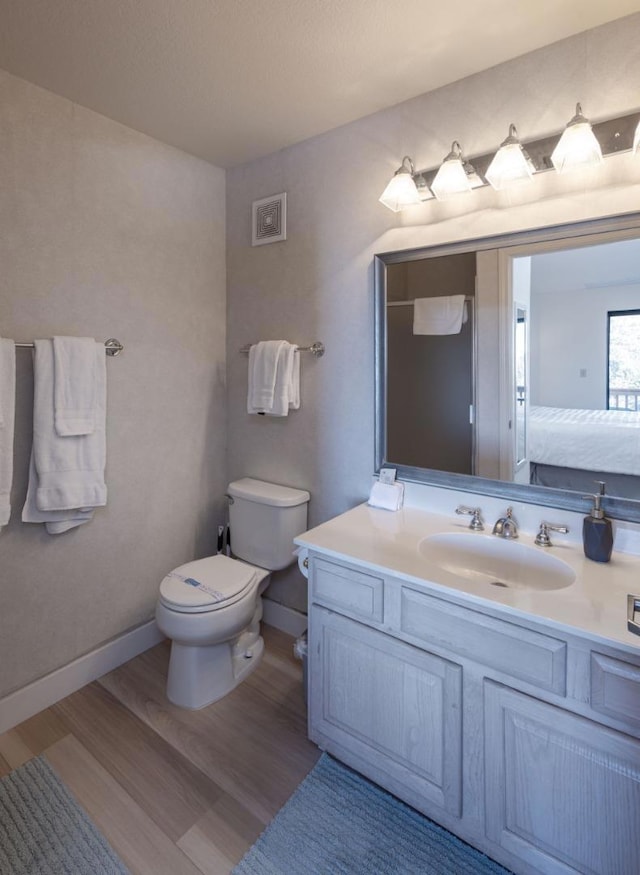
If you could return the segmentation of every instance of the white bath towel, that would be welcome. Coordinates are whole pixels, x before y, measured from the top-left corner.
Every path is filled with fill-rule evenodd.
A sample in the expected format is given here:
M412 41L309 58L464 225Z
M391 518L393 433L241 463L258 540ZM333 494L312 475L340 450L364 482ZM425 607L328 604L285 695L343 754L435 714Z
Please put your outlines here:
M15 345L12 340L0 339L0 529L8 523L10 516L10 499L13 470L15 401Z
M96 404L96 365L95 342L94 338L54 336L53 340L54 360L54 392L55 426L57 434L61 436L84 435L93 433L95 426Z
M261 413L273 416L287 416L290 409L298 409L300 405L300 365L298 347L286 341L275 341L266 343L278 343L278 352L276 362L274 384L270 403L255 404L256 395L252 404L251 387L252 383L251 372L251 350L250 357L249 394L247 409L249 413Z
M93 508L42 511L37 507L38 477L34 457L34 450L32 446L29 471L28 487L26 499L22 514L22 522L35 523L44 523L48 534L60 534L88 522L93 518L94 512Z
M107 492L104 476L106 457L106 359L103 345L95 342L96 406L94 432L87 435L60 436L56 433L54 418L54 365L53 344L51 340L36 340L35 344L34 363L34 434L28 493L22 516L24 522L45 523L49 534L57 534L89 521L95 508L106 504Z
M413 335L448 335L460 333L462 325L465 320L465 295L460 295L426 298L416 298L414 302L414 312Z
M248 391L247 408L249 413L258 412L265 412L273 406L275 387L279 356L286 341L279 340L275 341L263 341L251 346L249 352Z

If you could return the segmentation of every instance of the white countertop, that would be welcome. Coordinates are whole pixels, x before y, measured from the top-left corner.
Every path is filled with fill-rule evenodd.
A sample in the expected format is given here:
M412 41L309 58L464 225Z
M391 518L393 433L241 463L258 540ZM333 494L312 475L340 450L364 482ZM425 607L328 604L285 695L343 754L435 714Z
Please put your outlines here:
M496 608L520 618L541 619L564 631L586 633L591 637L640 655L640 638L627 630L627 594L640 595L640 556L614 551L610 563L597 563L586 558L580 546L557 542L550 548L534 547L566 562L575 572L577 580L568 587L552 590L496 587L481 581L473 581L444 570L420 554L418 545L426 536L441 532L469 532L468 519L447 516L408 506L396 512L373 508L363 504L299 536L295 541L298 545L319 551L334 558L358 563L372 570L389 573L409 581L423 583L435 592L460 596L475 604ZM521 532L518 543L534 546L533 535Z

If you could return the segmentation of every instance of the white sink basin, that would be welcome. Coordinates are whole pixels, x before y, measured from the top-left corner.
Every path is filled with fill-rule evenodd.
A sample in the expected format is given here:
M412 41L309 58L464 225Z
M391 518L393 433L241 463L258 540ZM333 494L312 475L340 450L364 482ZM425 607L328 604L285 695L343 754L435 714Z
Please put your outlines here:
M426 537L418 544L418 551L423 557L444 570L470 580L510 588L544 590L552 590L567 587L575 581L575 572L568 564L545 551L545 548L529 546L516 541L501 539L495 536L469 532L435 534Z

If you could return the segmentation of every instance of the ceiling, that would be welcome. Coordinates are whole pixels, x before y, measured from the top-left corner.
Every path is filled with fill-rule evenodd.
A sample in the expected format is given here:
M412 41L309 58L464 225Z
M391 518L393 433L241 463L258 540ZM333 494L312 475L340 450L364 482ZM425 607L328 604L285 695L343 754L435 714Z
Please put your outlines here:
M633 286L640 287L640 239L626 240L535 255L532 259L531 290L536 294L551 294L556 295L560 292L572 292L577 290L596 289L606 290L612 287Z
M639 10L640 0L536 0L459 0L455 4L430 0L193 0L0 0L0 67L108 117L225 168L241 164L566 37Z

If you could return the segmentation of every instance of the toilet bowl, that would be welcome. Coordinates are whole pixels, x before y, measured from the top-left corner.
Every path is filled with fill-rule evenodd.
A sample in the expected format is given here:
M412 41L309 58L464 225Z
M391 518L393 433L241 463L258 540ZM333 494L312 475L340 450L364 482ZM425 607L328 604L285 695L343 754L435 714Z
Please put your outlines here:
M156 621L159 628L172 642L167 684L167 696L172 703L190 709L199 709L219 700L249 676L260 664L264 648L260 630L262 614L262 594L268 584L271 571L286 567L294 562L293 539L306 529L307 492L245 478L229 485L231 527L239 559L219 554L184 564L168 573L161 583L156 609Z
M171 702L184 708L199 709L220 699L246 678L260 664L264 644L259 632L262 609L261 595L268 583L269 572L222 555L217 555L182 565L162 580L156 611L156 621L160 630L173 641L167 683L167 696Z

